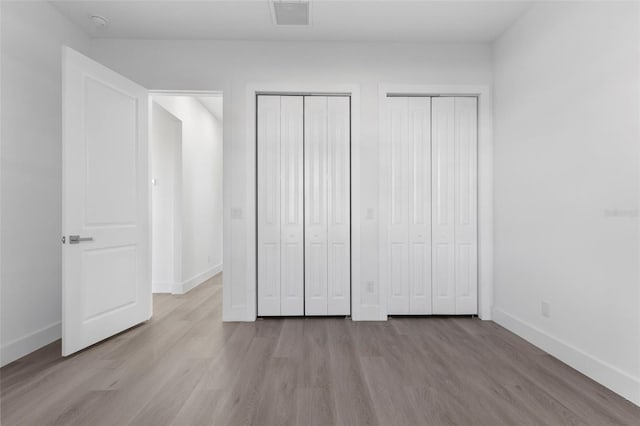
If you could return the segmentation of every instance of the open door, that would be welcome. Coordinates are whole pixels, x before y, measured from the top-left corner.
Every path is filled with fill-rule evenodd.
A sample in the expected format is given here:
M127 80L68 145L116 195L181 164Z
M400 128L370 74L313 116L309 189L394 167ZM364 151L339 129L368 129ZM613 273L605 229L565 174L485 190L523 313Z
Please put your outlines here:
M148 95L147 90L109 69L69 48L64 47L63 55L63 247L62 355L66 356L149 319L152 312L150 261L148 147Z

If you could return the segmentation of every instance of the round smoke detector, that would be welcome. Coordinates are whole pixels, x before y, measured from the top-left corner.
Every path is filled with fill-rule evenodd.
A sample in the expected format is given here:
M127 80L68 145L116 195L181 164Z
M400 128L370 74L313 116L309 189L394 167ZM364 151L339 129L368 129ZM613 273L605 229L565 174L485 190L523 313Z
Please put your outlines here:
M109 23L108 19L102 16L98 15L91 15L89 19L93 23L95 27L100 28L105 28Z

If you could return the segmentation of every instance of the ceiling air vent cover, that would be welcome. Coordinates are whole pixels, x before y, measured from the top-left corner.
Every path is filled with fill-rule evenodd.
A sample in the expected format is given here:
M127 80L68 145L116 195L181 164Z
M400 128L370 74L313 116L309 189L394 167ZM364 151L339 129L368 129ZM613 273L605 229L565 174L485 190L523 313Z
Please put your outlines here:
M279 26L304 26L309 25L309 1L272 1L274 23Z

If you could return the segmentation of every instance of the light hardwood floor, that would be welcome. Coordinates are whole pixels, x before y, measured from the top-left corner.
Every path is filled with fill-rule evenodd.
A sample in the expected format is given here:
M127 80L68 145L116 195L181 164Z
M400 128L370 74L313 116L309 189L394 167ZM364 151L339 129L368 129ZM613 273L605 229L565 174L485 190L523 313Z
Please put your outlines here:
M338 318L272 319L248 323L221 323L221 286L220 275L183 296L154 295L154 319L69 358L61 358L59 341L1 369L1 425L67 424L72 425L283 425L288 424L311 425L533 425L590 424L595 425L640 424L640 409L492 322L466 318L395 318L387 322L355 322Z

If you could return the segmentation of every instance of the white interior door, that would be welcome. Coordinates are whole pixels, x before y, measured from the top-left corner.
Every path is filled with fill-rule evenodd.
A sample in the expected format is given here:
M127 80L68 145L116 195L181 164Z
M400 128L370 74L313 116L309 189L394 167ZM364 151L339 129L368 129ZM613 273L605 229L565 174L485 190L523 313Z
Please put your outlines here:
M329 315L348 315L350 311L350 230L350 97L259 95L258 100L257 152L258 159L258 316Z
M295 316L304 314L304 242L303 209L303 98L298 96L259 95L258 100L258 133L257 137L258 151L258 316Z
M327 98L327 126L328 132L327 155L327 170L328 184L327 188L328 224L328 255L327 262L328 266L327 315L350 315L350 279L351 275L350 260L350 153L350 98L334 96Z
M455 186L455 211L454 215L455 225L455 276L456 314L477 314L477 284L478 278L477 257L477 137L477 97L456 97L455 102Z
M148 95L144 88L69 48L64 49L63 97L63 230L66 242L63 246L63 290L62 349L63 355L68 355L133 326L150 318L152 311L150 264L148 143L147 139Z
M412 97L408 99L409 123L408 140L409 145L408 220L409 286L409 314L430 314L432 310L431 292L432 288L431 283L431 98L425 97Z
M390 201L389 209L387 255L389 260L386 275L389 285L388 314L406 314L410 313L409 298L409 208L409 137L408 133L409 125L409 97L392 97L387 99L388 123L387 129L388 135L388 151L381 155L389 155L390 165L389 173L390 183L389 191Z
M389 262L385 270L389 280L388 314L431 314L431 145L431 109L429 97L392 97L387 100L388 121L387 134L391 184L389 188L391 203L389 214L387 253Z
M351 274L350 259L350 97L332 96L306 96L305 101L305 299L305 315L350 315L350 280Z
M303 172L303 98L299 96L281 96L281 105L281 214L281 316L299 316L304 315L304 251Z
M389 227L381 231L381 279L388 283L388 314L477 314L477 99L473 97L391 97L386 100L386 132L381 154L385 156L381 188L382 197L390 203L388 209L381 209L381 221Z
M258 200L258 316L281 316L280 301L281 229L280 209L281 205L280 196L281 187L280 180L280 160L281 100L280 96L258 96L257 144L258 160L257 170Z
M304 160L305 164L305 315L328 315L327 297L328 258L327 239L328 235L327 202L328 144L327 123L327 97L321 96L310 96L305 98L304 118L305 122L304 140L305 146Z
M432 206L433 224L432 232L433 236L433 314L477 314L477 99L473 97L440 97L433 99L432 107L433 145L433 202Z
M433 281L432 294L433 314L455 314L455 260L454 231L454 200L455 154L454 150L455 134L455 99L451 97L437 97L432 99L432 158L433 164L432 195L432 228L433 248L432 275Z

